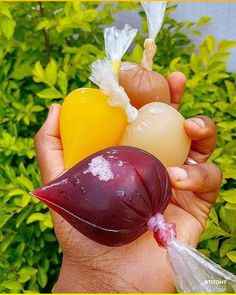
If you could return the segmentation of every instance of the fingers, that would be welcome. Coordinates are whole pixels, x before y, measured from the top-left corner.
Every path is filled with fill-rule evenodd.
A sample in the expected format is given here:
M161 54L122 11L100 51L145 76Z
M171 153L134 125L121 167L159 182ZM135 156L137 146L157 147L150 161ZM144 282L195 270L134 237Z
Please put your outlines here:
M213 151L215 147L217 138L217 133L215 124L210 118L203 116L198 116L189 119L185 121L184 126L186 132L188 136L192 139L191 150L189 156L191 158L192 158L199 163L205 162L209 157Z
M168 168L168 170L173 188L177 190L187 191L191 191L195 193L199 193L199 196L208 202L213 203L216 198L221 185L222 179L222 174L219 168L215 164L211 163L202 163L204 164L192 165L185 165L178 167L172 167Z
M35 137L35 146L37 158L39 165L41 173L43 183L46 183L52 180L58 176L64 171L63 152L62 145L60 137L60 112L61 106L57 104L53 104L50 108L47 119L41 128L37 133Z
M185 89L186 82L186 78L184 74L180 72L172 72L167 78L168 83L169 85L171 98L171 102L173 107L178 108Z

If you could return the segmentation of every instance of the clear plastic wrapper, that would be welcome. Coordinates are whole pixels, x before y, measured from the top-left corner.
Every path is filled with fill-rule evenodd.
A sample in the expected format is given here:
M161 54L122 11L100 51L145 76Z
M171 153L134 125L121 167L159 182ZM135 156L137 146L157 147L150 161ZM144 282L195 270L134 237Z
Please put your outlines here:
M141 64L136 64L132 62L122 62L120 69L119 77L120 83L124 88L134 106L139 109L149 102L162 102L170 104L170 91L168 83L165 77L163 77L159 72L152 71L153 61L157 48L155 41L157 35L161 28L165 14L166 2L159 1L157 2L141 2L146 14L148 26L148 37L144 43L144 49Z
M105 59L100 59L92 63L91 67L92 73L89 79L99 87L101 91L108 95L109 97L108 103L113 106L118 106L124 108L128 118L128 122L131 122L137 119L138 113L137 109L130 104L129 98L123 88L119 84L118 78L110 62L107 58L103 58Z
M117 29L119 28L113 27L109 27L104 29L104 35L105 49L107 58L111 61L113 68L118 75L121 63L121 60L123 56L129 48L137 33L137 29L134 29L130 26L126 24L122 30Z
M156 37L158 34L161 28L164 18L166 6L167 2L159 1L158 2L154 1L155 2L140 2L143 7L147 18L148 26L148 31L149 37L145 40L144 45L144 49L142 62L142 66L147 69L150 70L152 69L153 59L156 53L157 48L155 42Z
M158 213L148 221L149 230L153 230L155 238L159 246L167 249L168 259L172 268L177 290L180 293L236 293L236 276L222 268L208 258L192 247L184 244L176 239L176 232L175 225L171 223L165 223L164 217Z
M167 2L163 1L154 1L152 2L141 2L141 4L145 12L147 18L148 26L148 30L149 38L155 40L155 39L161 28L164 18L166 6Z

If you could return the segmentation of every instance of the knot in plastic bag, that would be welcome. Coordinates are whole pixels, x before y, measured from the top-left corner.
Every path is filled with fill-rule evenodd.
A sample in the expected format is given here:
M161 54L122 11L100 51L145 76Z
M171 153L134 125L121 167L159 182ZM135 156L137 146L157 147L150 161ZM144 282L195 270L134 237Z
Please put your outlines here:
M153 230L155 240L160 247L168 248L167 247L172 244L175 239L176 241L176 225L173 223L166 223L162 214L158 213L152 217L148 222L148 226L150 230Z

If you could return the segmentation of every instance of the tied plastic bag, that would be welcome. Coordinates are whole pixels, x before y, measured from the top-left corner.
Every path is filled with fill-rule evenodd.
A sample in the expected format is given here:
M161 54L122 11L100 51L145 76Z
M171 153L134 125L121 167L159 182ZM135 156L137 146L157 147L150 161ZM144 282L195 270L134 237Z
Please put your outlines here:
M165 223L163 215L158 213L148 221L149 229L153 230L155 238L159 246L167 249L168 259L172 268L175 280L176 287L179 293L236 293L236 276L225 270L192 247L182 243L176 239L176 231L175 224L171 223Z
M141 2L141 4L144 9L147 18L148 26L148 38L145 40L144 45L144 50L143 55L142 64L146 69L150 70L152 69L153 59L156 53L157 48L155 42L155 40L161 28L164 18L166 6L167 2L159 1L157 2Z
M137 29L133 29L130 25L126 24L122 30L120 30L115 27L108 27L104 29L104 35L105 49L106 55L108 59L111 63L114 70L117 76L119 73L121 64L121 60L124 55L130 46L135 37L137 33Z
M166 79L159 73L152 70L153 62L157 49L156 42L156 38L162 26L165 14L166 4L168 2L162 1L154 1L152 2L141 2L141 3L146 15L148 27L148 36L145 40L143 54L141 64L136 64L132 62L122 62L119 77L121 86L123 86L129 97L133 106L139 109L146 104L154 101L170 104L170 93L169 86Z
M101 91L109 96L108 103L113 106L118 106L122 107L125 111L127 116L128 122L131 122L137 119L138 113L137 109L131 105L130 100L123 88L119 84L118 79L110 61L106 58L102 59L99 59L91 64L91 68L92 72L89 78L91 81L99 87Z

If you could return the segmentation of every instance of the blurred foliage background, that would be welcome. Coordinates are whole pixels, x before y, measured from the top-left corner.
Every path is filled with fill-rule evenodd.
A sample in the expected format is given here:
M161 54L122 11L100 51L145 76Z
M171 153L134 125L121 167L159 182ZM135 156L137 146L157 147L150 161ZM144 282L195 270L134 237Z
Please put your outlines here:
M143 19L143 26L135 40L135 45L130 53L124 58L136 62L141 62L143 40L147 33L147 26L139 4L131 3L107 3L99 7L97 3L55 2L23 2L0 2L0 9L0 218L0 293L25 292L50 292L54 285L59 271L62 256L53 232L51 220L47 208L28 193L40 184L40 177L35 158L33 143L34 135L44 121L50 104L55 101L60 102L73 89L85 86L91 86L88 77L90 73L89 64L99 57L104 56L102 27L113 24L113 13L122 9L131 10L139 8ZM199 248L202 252L231 272L236 272L236 147L236 75L226 71L226 61L230 55L229 49L236 46L236 42L224 40L217 42L213 36L207 36L197 48L190 39L191 34L201 35L201 30L210 22L210 18L204 16L197 22L176 22L169 14L176 7L172 5L168 8L163 28L157 38L158 52L155 59L154 69L165 75L176 70L183 71L188 78L187 87L181 109L185 117L204 114L214 119L218 128L218 145L211 159L223 169L224 175L222 190L209 218L206 230L202 236Z

